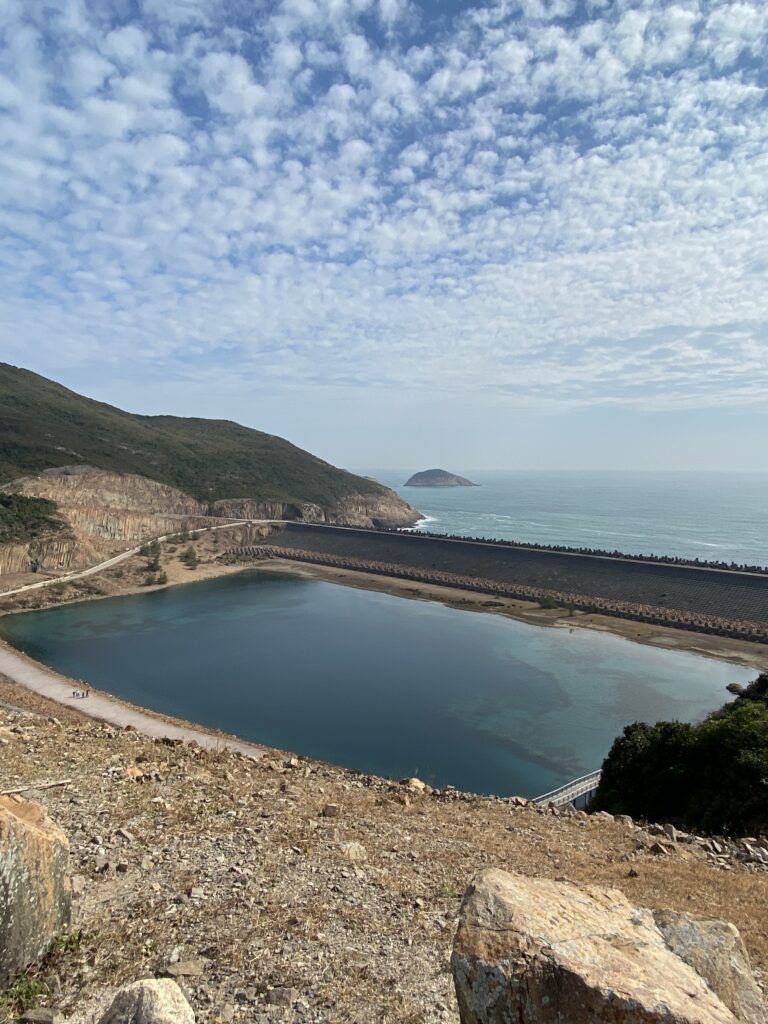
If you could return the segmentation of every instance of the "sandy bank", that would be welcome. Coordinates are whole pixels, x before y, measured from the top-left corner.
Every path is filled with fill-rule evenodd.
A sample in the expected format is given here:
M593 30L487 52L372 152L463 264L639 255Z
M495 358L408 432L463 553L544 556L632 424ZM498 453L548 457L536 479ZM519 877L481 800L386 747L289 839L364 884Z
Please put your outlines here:
M447 606L463 610L498 614L536 625L563 628L583 628L612 633L635 642L663 648L685 651L763 670L768 664L768 651L764 645L636 622L613 617L574 611L572 615L565 609L543 609L537 603L473 593L448 587L305 563L274 559L253 564L252 569L319 579L343 585L381 592L412 599L439 601Z
M0 615L76 602L143 593L246 571L270 572L323 580L346 586L386 593L411 599L434 600L457 609L498 614L536 625L563 628L584 628L610 633L643 644L698 654L761 670L768 666L768 649L766 645L573 610L572 614L563 608L545 609L533 602L469 592L451 587L275 558L246 565L224 565L216 559L231 541L226 534L206 534L179 545L162 544L161 568L168 578L164 586L146 586L146 560L138 555L117 567L57 590L48 588L4 600L0 593ZM192 570L181 559L181 554L191 544L200 560Z

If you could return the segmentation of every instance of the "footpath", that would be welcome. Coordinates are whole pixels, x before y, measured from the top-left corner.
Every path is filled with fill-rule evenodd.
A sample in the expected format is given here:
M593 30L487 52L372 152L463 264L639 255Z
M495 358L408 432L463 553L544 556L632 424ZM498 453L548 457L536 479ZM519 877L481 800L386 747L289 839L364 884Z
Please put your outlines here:
M212 751L224 749L238 752L255 759L262 757L265 750L251 743L219 736L189 727L172 724L139 709L131 707L91 690L87 698L74 696L73 691L82 690L82 684L59 675L53 671L34 663L0 642L0 672L15 683L51 700L93 718L123 729L130 726L138 732L155 739L169 739L195 742L202 748Z

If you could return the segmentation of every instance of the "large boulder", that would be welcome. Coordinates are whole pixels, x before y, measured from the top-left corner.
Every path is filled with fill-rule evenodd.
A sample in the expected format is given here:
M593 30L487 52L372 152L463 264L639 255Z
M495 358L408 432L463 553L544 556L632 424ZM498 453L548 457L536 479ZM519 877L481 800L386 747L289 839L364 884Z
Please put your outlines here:
M752 972L747 952L737 928L728 922L695 918L691 914L666 910L653 910L654 920L662 935L667 946L698 973L742 1024L764 1024L768 1018L762 995Z
M193 1011L177 983L170 979L147 979L135 982L119 990L116 994L109 1008L100 1019L99 1024L195 1024L195 1017Z
M18 972L41 958L47 951L54 937L69 924L71 905L69 884L67 873L69 846L67 838L57 825L48 818L46 810L39 804L13 796L0 796L0 988L6 987Z
M665 931L679 934L668 945L651 912L634 907L620 891L516 876L497 870L487 870L478 875L465 894L451 961L462 1024L621 1024L732 1024L766 1020L762 1007L759 1018L746 1015L753 1012L756 985L750 996L738 981L738 972L750 971L739 940L726 941L723 930L710 928L709 954L717 963L717 971L707 962L709 985L695 969L706 965L690 956L686 961L672 949L695 945L696 919L671 921ZM717 954L718 942L725 955Z

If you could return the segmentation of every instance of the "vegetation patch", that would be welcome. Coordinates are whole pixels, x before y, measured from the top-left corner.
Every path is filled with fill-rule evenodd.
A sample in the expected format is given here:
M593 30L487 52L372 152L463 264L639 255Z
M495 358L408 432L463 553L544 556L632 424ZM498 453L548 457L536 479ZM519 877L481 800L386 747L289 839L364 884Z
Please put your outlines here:
M637 723L627 726L614 743L604 763L600 787L591 809L628 814L635 818L679 824L694 830L718 834L755 835L768 833L768 673L763 673L731 701L697 725L664 720L653 725Z
M328 507L349 494L385 495L386 489L374 481L340 470L283 439L224 420L135 415L79 395L50 380L23 369L0 362L0 482L58 467L90 466L113 472L137 474L176 487L204 502L245 497L256 501L311 502Z
M23 543L49 533L61 530L65 524L58 514L55 502L41 498L28 497L20 494L0 493L0 544L11 543Z

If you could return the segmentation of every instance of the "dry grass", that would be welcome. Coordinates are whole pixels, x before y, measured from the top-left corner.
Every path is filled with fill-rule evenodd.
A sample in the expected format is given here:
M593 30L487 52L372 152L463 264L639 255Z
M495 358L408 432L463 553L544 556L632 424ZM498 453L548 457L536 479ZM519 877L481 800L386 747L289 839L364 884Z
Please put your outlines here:
M768 874L718 870L687 846L665 860L636 849L635 837L616 823L597 818L554 816L485 797L409 794L400 785L303 760L287 763L281 756L254 763L230 754L208 755L92 724L56 724L26 718L25 732L1 748L3 776L9 786L65 774L75 780L69 789L38 794L72 839L72 870L84 879L85 891L76 904L76 926L92 937L72 950L60 949L39 976L50 987L53 972L63 986L57 1001L83 1023L106 991L119 983L161 971L174 950L183 959L202 958L204 975L185 984L200 1021L214 1021L226 1002L235 1006L235 1020L274 1019L264 997L273 986L294 986L304 1002L302 1021L455 1022L448 958L461 895L469 879L480 868L490 864L528 875L619 887L638 905L673 908L731 920L740 928L757 970L768 973ZM129 764L158 771L161 780L136 784L124 771ZM360 862L348 860L340 843L359 841L368 855ZM341 806L339 817L324 817L321 809L330 802ZM114 833L122 826L134 836L128 843ZM205 890L201 900L188 896L193 886ZM96 869L105 858L112 866L103 874Z

